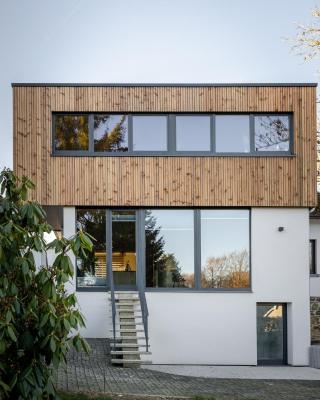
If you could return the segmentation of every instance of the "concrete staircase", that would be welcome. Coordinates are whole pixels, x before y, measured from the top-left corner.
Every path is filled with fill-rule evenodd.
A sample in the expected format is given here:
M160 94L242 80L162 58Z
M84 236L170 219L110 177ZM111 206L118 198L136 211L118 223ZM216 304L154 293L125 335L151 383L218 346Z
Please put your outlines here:
M110 329L111 343L111 363L117 365L122 365L123 367L138 366L142 364L151 364L151 352L146 350L146 341L139 296L139 292L117 291L115 293L116 317L115 341L114 338L113 328ZM109 294L109 301L111 313L112 313L112 304L111 297Z

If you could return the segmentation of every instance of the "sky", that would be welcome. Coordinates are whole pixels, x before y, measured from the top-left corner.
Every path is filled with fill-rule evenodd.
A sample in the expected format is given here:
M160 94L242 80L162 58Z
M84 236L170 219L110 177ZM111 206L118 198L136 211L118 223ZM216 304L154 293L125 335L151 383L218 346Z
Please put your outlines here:
M312 0L113 0L0 0L0 170L5 166L12 167L12 82L93 83L203 83L318 82L319 59L307 63L291 51L291 43L286 38L294 37L298 23L308 24L312 21L311 10L318 4Z

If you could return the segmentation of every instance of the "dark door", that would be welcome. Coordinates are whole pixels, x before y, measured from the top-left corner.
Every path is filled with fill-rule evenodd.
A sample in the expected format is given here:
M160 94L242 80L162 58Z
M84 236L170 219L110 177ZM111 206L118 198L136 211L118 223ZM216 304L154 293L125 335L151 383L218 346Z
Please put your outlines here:
M287 364L287 331L286 327L287 323L286 312L286 304L274 303L261 303L257 305L257 356L258 364Z
M112 268L114 284L117 289L136 289L136 284L137 259L136 248L136 211L132 210L125 211L123 210L114 210L111 212L112 230Z

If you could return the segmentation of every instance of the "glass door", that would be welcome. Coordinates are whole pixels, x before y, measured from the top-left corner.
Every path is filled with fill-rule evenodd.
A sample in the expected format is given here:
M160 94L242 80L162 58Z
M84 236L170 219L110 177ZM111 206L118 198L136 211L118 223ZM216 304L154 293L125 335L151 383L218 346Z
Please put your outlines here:
M136 245L136 211L128 210L111 210L111 217L112 243L112 255L111 260L114 284L116 289L136 289L136 283L137 260Z
M257 305L257 356L258 364L286 364L287 343L286 324L286 304L272 303L262 303Z

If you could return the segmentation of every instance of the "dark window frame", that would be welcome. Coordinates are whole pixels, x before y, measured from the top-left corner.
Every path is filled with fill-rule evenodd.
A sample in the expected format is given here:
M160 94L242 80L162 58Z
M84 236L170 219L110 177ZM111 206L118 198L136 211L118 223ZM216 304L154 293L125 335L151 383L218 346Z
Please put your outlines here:
M317 257L317 253L316 249L317 241L316 239L309 239L309 246L311 246L311 251L312 257L309 261L309 272L311 276L316 275L317 275L317 265L316 261ZM312 263L312 269L310 268L311 266L311 261Z
M274 306L278 305L282 306L283 312L283 333L282 337L283 341L283 346L282 359L264 360L262 360L258 359L258 353L257 356L257 365L287 365L288 363L288 303L274 302L257 302L256 305L256 333L257 331L257 311L259 306ZM257 346L258 344L258 334L257 336Z
M289 112L269 113L262 112L252 113L236 113L228 112L218 113L198 112L190 113L186 112L172 113L159 113L154 112L132 113L117 111L119 112L52 112L52 149L51 156L82 157L119 157L152 156L177 156L181 157L185 156L218 157L262 157L266 156L271 157L294 157L294 139L293 114ZM114 152L106 151L102 152L94 151L94 140L93 117L96 114L119 115L127 115L128 119L128 151ZM216 128L215 115L249 115L250 124L250 152L216 152ZM254 151L255 143L254 116L288 116L289 122L289 151ZM167 151L133 151L133 129L132 116L160 116L167 116ZM176 116L210 116L210 151L182 151L176 149ZM55 150L55 118L62 115L88 115L89 125L89 150Z
M146 286L146 263L145 250L146 246L145 235L145 213L146 209L163 210L173 210L186 209L179 207L115 207L76 207L75 229L77 229L77 210L91 208L104 209L106 214L106 249L107 257L106 261L107 281L106 286L78 286L77 273L77 268L75 273L76 283L76 291L106 292L110 290L110 282L112 259L112 227L111 212L117 210L128 210L136 212L136 252L137 262L136 283L137 287L142 287L147 292L158 292L183 293L187 292L202 293L214 292L219 293L237 292L242 293L252 293L252 245L251 234L252 230L251 225L252 217L251 208L245 207L233 207L229 208L219 207L209 207L185 208L193 212L194 230L194 288L173 287L159 287L155 288ZM220 209L229 210L240 209L248 211L249 245L249 287L245 288L201 288L201 210L208 210L212 209L216 210ZM133 290L133 287L117 287L116 290Z

